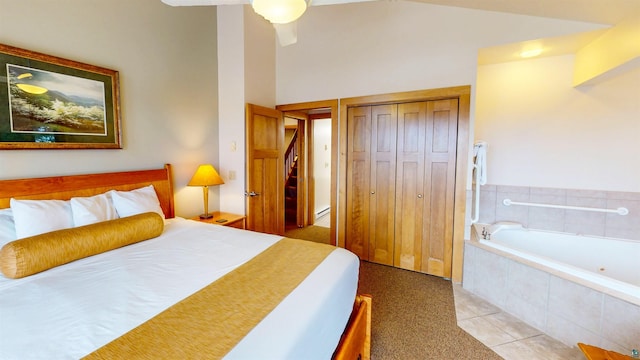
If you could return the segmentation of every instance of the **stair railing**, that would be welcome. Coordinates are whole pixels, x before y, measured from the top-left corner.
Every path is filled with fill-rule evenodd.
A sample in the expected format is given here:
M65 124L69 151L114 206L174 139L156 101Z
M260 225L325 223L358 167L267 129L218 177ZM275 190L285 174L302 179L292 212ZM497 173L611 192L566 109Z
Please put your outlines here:
M285 174L284 173L285 179L285 185L290 178L298 156L298 131L296 130L293 136L285 153L285 164L284 168Z

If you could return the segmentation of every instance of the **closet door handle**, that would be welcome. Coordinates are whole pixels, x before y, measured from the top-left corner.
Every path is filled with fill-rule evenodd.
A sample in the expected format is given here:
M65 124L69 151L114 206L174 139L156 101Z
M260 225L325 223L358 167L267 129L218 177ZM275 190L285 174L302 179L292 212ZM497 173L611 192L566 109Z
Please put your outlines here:
M369 192L373 195L375 194L375 191L373 191Z
M418 194L417 196L418 198L422 198L424 196L422 194Z

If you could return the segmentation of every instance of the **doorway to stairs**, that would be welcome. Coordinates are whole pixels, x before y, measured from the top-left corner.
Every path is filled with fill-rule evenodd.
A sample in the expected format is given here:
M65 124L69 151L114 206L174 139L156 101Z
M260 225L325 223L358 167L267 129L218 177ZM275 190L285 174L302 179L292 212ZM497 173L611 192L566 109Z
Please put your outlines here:
M308 225L330 228L331 192L331 119L329 113L308 114L305 120L285 116L285 153L284 157L285 165L285 187L284 191L285 201L285 229L290 229L296 227L301 228Z
M284 206L285 231L304 226L304 210L305 204L304 193L304 171L299 173L298 168L304 168L305 160L305 142L304 136L305 120L300 120L285 114L285 152L284 156L285 166Z
M332 244L336 244L335 219L334 211L336 200L336 168L333 159L338 155L332 143L333 137L332 127L337 125L338 101L326 101L278 106L277 109L283 112L285 120L285 188L284 192L285 212L285 235Z

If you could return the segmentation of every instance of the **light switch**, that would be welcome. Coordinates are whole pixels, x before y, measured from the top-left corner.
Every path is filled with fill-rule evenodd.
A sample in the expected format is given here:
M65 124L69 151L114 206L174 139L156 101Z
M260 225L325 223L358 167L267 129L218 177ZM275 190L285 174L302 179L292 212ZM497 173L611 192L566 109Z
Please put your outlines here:
M229 172L229 177L228 175L229 180L235 180L236 178L236 172L232 170L230 171Z
M233 141L231 143L231 151L234 152L235 152L237 148L236 147L236 143L237 142Z

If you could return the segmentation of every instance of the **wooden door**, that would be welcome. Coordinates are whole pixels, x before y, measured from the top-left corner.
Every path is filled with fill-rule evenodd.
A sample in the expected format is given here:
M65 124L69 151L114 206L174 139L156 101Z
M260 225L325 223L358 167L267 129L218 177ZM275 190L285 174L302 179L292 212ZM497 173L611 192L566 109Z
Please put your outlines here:
M371 154L369 218L369 261L393 266L394 254L394 229L395 191L397 115L397 105L377 105L371 107Z
M349 108L347 114L347 156L348 162L346 168L346 206L345 247L357 255L360 259L369 260L369 219L371 155L371 108L366 106Z
M284 235L284 156L283 152L284 140L284 119L281 111L251 104L247 104L246 115L246 130L247 152L246 170L247 176L247 198L247 229L252 231Z
M427 106L426 102L398 104L398 113L396 182L395 235L395 247L394 266L410 270L421 271L424 205L424 178L425 174L424 167L426 135Z
M458 118L458 99L443 100L347 108L347 154L346 223L345 242L347 248L366 260L443 277L451 277L457 134Z
M458 119L458 99L447 99L427 102L427 110L425 160L424 175L425 199L423 222L423 230L421 271L430 274L447 278L451 277L455 189L456 172L456 154Z

